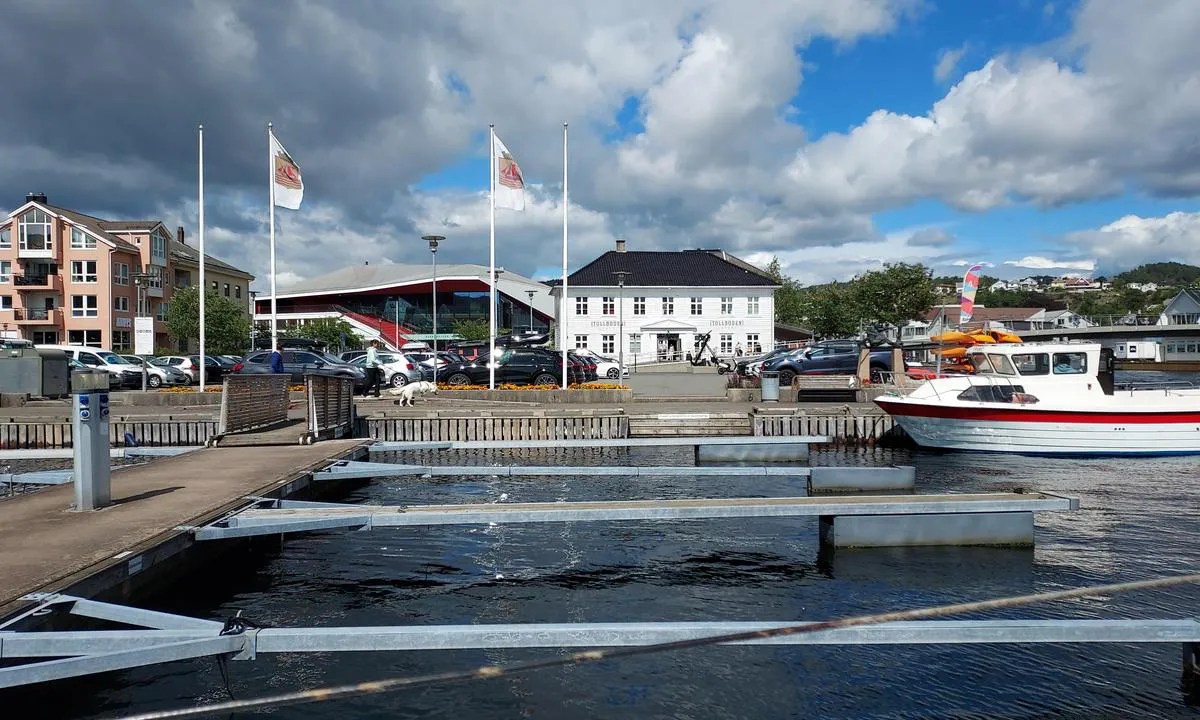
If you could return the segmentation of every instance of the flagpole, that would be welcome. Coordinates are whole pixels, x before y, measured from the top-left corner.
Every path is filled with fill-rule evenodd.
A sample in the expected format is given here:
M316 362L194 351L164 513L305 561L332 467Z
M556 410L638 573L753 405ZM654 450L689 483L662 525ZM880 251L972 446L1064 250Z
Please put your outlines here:
M275 225L274 159L272 151L273 125L269 121L267 125L268 135L268 171L269 199L269 217L270 239L269 243L270 263L271 317L271 342L273 350L278 348L276 273Z
M490 298L489 311L489 390L495 390L495 375L496 357L495 352L496 330L496 301L495 244L495 197L497 173L496 174L495 139L494 124L489 124L489 155L490 177L489 210L490 220L489 243L489 294Z
M567 271L568 265L568 124L563 122L563 236L562 259L561 310L559 316L559 325L560 345L562 357L562 386L565 391L568 386L567 355L568 351L567 336L567 325L566 321L568 309L567 293L568 283Z
M199 267L199 349L200 356L199 385L201 393L205 390L206 378L206 367L205 363L206 349L206 309L205 250L204 238L205 226L204 203L204 159L203 124L198 124L198 155L199 159L198 182L198 233Z

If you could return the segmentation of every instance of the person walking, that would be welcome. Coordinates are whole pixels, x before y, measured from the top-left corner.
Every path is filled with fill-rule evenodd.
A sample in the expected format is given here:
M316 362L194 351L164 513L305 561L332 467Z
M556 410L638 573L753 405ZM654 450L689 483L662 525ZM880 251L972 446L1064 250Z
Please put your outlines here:
M366 387L364 391L364 396L373 394L374 397L380 397L380 366L378 356L379 340L371 340L364 363L366 374Z
M275 345L270 356L270 367L272 373L283 374L285 371L281 353L277 345L276 347Z

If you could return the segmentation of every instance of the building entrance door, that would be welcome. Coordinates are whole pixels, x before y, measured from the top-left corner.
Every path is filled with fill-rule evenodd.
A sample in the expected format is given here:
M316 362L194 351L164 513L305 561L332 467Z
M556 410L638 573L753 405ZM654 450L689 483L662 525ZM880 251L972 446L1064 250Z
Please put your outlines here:
M657 344L658 358L659 362L675 361L679 360L681 355L681 342L679 334L675 333L657 334Z

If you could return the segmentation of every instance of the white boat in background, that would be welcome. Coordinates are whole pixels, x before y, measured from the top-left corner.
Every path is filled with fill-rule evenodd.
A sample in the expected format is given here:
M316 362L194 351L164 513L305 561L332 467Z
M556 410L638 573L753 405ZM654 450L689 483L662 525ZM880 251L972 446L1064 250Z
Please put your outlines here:
M884 395L875 400L920 446L945 449L1049 455L1145 455L1200 454L1200 390L1189 383L1115 386L1112 352L1096 343L1019 343L975 346L969 352L976 374L940 377L927 380L906 394Z

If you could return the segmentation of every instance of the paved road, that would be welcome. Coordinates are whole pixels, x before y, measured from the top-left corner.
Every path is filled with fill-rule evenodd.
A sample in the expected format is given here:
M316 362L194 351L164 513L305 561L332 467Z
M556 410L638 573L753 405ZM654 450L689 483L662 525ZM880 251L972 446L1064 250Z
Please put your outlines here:
M700 396L709 398L724 396L728 377L711 373L634 373L626 382L633 390L635 396L666 397Z

